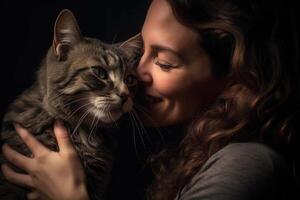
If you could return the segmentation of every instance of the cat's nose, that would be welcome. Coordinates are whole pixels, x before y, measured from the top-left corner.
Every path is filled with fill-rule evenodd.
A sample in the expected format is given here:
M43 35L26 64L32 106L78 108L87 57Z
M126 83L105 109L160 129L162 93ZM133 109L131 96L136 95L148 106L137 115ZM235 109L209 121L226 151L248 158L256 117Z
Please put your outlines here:
M121 93L123 94L118 95L121 99L122 104L123 104L128 100L129 96L129 95L125 93Z

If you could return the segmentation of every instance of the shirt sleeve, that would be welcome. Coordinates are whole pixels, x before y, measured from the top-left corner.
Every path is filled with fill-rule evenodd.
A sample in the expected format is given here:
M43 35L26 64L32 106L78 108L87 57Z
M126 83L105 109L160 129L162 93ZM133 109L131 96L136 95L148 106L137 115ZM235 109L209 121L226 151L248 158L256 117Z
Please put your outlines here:
M264 145L256 143L233 143L228 145L211 156L198 173L193 178L189 184L185 186L183 190L177 196L176 200L242 200L265 199L265 197L270 200L270 194L276 196L276 191L274 186L276 185L277 171L281 168L282 158L279 154Z

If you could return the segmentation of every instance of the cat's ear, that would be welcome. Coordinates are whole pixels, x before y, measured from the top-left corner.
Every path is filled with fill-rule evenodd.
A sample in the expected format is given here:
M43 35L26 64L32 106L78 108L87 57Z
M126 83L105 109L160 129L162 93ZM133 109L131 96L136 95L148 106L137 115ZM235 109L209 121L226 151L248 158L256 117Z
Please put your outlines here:
M141 33L139 33L130 38L120 44L120 47L129 48L139 48L143 45L142 36L141 38Z
M72 47L82 39L82 36L79 27L75 18L73 14L70 10L65 9L61 11L56 20L54 28L54 35L53 44L54 54L58 56L59 60L65 60L67 57L68 53Z
M130 38L124 42L122 42L119 46L124 49L126 50L124 51L130 55L139 56L143 53L143 41L140 33Z

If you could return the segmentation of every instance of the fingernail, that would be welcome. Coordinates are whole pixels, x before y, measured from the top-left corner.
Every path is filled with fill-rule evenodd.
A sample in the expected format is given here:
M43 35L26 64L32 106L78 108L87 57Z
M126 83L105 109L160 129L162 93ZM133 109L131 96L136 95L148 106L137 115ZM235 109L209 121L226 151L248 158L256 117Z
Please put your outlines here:
M5 144L2 145L2 154L7 146L6 142Z
M8 168L6 164L2 164L1 166L2 174L3 172L5 176L6 173L7 171L7 167Z
M16 129L20 129L22 127L17 123L13 123L15 128Z
M56 126L60 127L64 127L64 123L60 120L56 120L55 123Z
M26 133L22 130L24 129L20 124L16 123L14 123L14 126L17 133L22 137L26 135Z

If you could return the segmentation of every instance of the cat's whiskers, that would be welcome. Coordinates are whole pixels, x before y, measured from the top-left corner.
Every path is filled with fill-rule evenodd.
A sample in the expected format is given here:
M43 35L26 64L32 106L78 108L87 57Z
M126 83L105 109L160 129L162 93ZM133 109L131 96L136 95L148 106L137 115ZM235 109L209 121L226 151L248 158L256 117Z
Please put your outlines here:
M60 109L64 109L71 104L82 101L87 100L90 98L88 97L81 97L83 98L78 98L65 101L67 102L63 104L60 106ZM71 117L67 117L64 119L68 119ZM54 99L51 100L54 101Z
M97 117L97 121L94 128L97 130L98 130L98 127L100 119L98 118ZM96 134L98 134L97 132ZM100 134L101 134L101 133L100 132Z
M48 98L49 101L53 101L64 95L67 95L63 92L65 91L61 91L61 92Z
M132 117L134 118L132 118L136 125L138 132L137 132L140 139L142 143L145 150L146 150L146 146L144 140L142 130L143 132L142 128L141 130L139 124L134 115L134 113L132 113Z
M94 133L93 132L94 127L94 123L97 117L96 116L95 114L93 117L93 119L91 125L90 134ZM96 112L98 112L97 110Z
M134 108L135 109L143 113L143 115L153 122L155 124L158 122L154 122L156 121L152 119L150 115L147 111L147 110L143 108L144 107L140 105L135 103L133 106ZM163 143L164 145L165 143L165 141L163 135L160 130L159 128L155 128L155 131L156 129ZM136 114L137 116L139 115L137 114Z
M150 120L151 120L152 123L156 124L158 123L154 120L153 119L150 115L148 111L142 106L138 104L135 103L133 106L135 108L139 111L143 113L144 116L145 114L145 118L146 117Z
M65 118L65 120L69 120L73 115L81 109L85 107L89 106L92 104L89 102L85 104L83 104L83 105L79 107L69 115Z
M95 142L93 139L94 135L95 137L94 132L94 130L98 130L98 126L100 119L96 116L101 114L95 114L93 118L93 119L92 123L90 127L90 131L88 135L87 140L88 144L91 144ZM104 108L97 110L94 111L97 113L102 113L106 112L103 110L106 108L102 107ZM96 123L95 121L96 119Z
M95 105L94 105L90 102L89 101L85 104L84 104L76 109L75 111L72 111L70 115L66 117L66 120L70 119L73 115L81 109L87 106L95 107ZM98 105L101 105L102 103L102 105L106 103L106 102L107 101L103 100L99 102L98 101ZM90 99L88 97L85 99Z
M109 108L109 104L105 104L104 107L104 112L106 116L106 117L112 119L110 117Z
M78 121L76 126L73 131L72 134L73 136L77 131L77 130L80 126L85 118L89 113L89 112L90 111L86 110Z
M138 154L136 140L135 133L136 135L135 128L136 128L132 118L133 118L132 114L133 113L129 112L129 118L132 126L133 134L133 140L135 152L138 157Z
M78 98L70 100L71 101L67 101L65 102L67 103L63 104L62 105L63 110L65 108L71 104L82 101L91 99L88 97L81 97L83 98Z
M117 128L118 129L119 128L115 120L114 118L113 120L113 118L110 111L108 110L108 115L111 120L113 123L116 129ZM110 107L108 104L107 109L111 108Z
M89 132L87 140L89 144L92 143L90 139L92 136L94 129L97 125L99 118L96 117L96 115L94 115L90 129L90 132ZM94 123L96 119L96 123L94 125ZM97 110L96 112L98 112Z
M143 135L146 135L146 140L147 138L149 142L152 146L152 142L146 129L143 124L143 123L134 109L132 110L133 116L137 122L138 125L140 125L142 131L141 132L141 137L143 137Z

